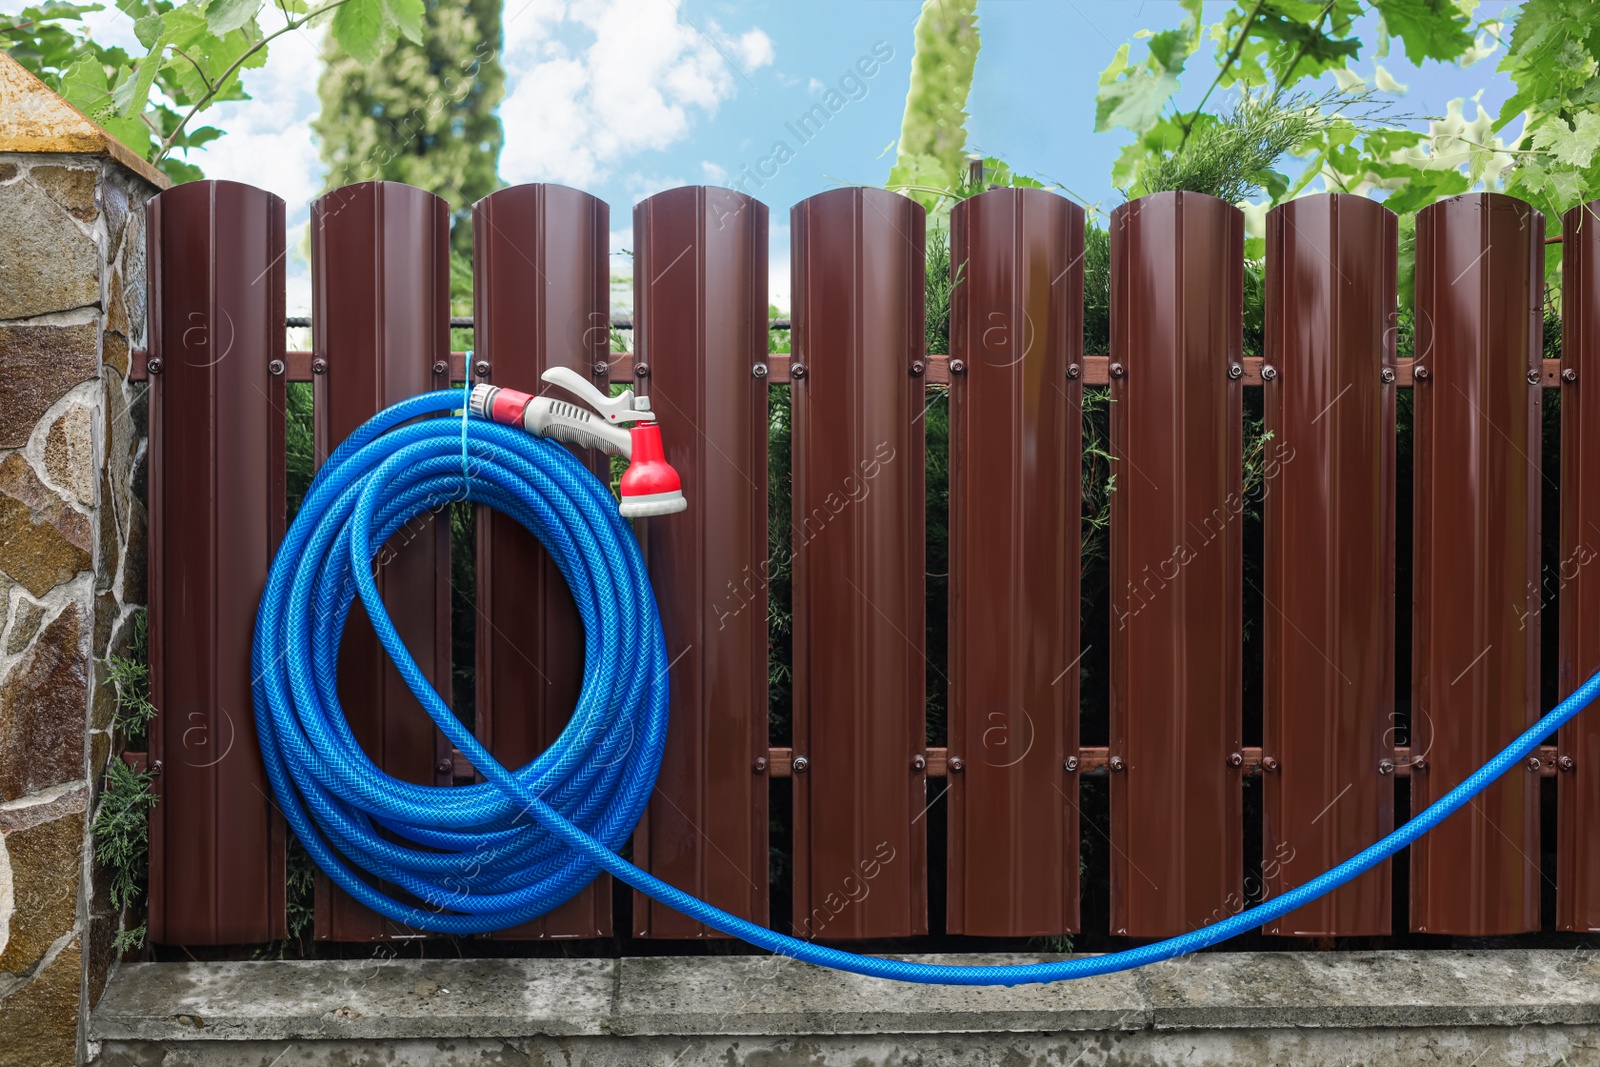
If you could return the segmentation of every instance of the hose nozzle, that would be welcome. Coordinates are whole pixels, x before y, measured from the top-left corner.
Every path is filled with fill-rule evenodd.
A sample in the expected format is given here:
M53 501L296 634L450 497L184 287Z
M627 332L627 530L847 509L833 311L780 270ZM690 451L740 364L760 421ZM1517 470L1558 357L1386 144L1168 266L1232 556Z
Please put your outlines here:
M665 459L659 424L654 420L648 397L635 397L631 389L610 398L569 368L550 368L542 378L573 392L594 411L569 401L483 384L474 387L469 400L471 414L508 425L519 425L533 435L569 442L631 459L621 481L621 515L630 518L669 514L687 509L678 473ZM625 430L621 423L633 423Z

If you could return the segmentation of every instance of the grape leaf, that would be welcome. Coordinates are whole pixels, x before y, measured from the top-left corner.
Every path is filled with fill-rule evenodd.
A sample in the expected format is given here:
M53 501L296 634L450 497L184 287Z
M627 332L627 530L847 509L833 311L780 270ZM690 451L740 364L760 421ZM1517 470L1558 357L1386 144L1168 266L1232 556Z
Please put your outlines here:
M1377 0L1376 6L1383 18L1387 31L1403 40L1407 57L1413 64L1420 66L1425 59L1452 60L1466 52L1475 43L1465 20L1452 0Z
M331 29L334 39L345 51L362 64L371 64L380 58L387 43L383 0L350 0L335 11Z
M1549 151L1556 161L1577 168L1586 168L1600 147L1600 115L1592 111L1581 111L1575 115L1575 128L1569 128L1564 120L1556 116L1541 124L1534 133L1535 147Z

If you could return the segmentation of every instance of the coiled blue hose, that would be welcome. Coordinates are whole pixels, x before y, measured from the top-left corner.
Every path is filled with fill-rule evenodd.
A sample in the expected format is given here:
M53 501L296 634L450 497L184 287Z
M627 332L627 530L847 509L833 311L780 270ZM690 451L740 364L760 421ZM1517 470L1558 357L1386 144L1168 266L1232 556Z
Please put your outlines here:
M1272 900L1181 936L1110 954L1017 966L946 966L864 956L783 935L738 918L669 885L618 856L648 801L659 771L668 719L668 666L660 620L637 542L606 487L560 445L478 418L420 418L462 407L462 393L442 390L409 399L380 412L345 441L321 468L273 564L260 606L253 650L254 702L264 766L288 823L320 869L362 904L398 922L432 931L463 935L504 929L542 914L569 899L601 870L698 921L778 955L881 979L953 985L1016 985L1103 975L1191 953L1281 917L1344 884L1419 838L1532 753L1538 744L1600 694L1600 674L1593 677L1484 766L1393 833L1325 873ZM419 670L387 616L372 576L381 547L405 522L456 499L482 503L514 517L543 541L571 588L586 630L584 683L574 716L555 744L522 769L506 769L461 725ZM354 738L339 706L334 683L339 640L356 595L403 679L440 729L488 781L454 788L421 786L392 778L374 764ZM368 882L357 871L409 894L414 904Z

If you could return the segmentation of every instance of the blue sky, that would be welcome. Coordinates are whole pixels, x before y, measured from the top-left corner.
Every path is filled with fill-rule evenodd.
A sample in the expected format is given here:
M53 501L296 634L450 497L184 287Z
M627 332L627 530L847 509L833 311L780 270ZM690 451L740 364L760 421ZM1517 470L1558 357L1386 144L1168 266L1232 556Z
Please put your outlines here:
M881 184L888 176L909 80L917 0L747 0L582 0L507 0L505 12L507 97L501 113L508 137L500 168L504 182L555 181L586 189L612 205L613 270L628 274L632 205L650 194L679 184L734 184L772 155L774 141L786 140L794 154L772 177L751 179L743 188L770 206L773 302L788 308L788 209L804 197L844 184ZM1130 135L1092 132L1097 74L1138 30L1176 27L1183 11L1167 0L980 0L982 46L969 108L969 147L1007 160L1019 171L1057 184L1106 211L1123 199L1110 185L1110 165ZM291 248L302 244L308 202L321 191L322 170L310 132L324 42L317 32L303 31L274 44L267 68L245 74L253 101L222 105L206 118L230 133L193 158L212 177L246 181L271 190L287 200ZM1449 100L1481 93L1483 106L1495 111L1512 90L1492 55L1468 69L1433 62L1418 70L1398 50L1378 61L1405 90L1396 106L1418 116L1444 115ZM803 145L788 127L841 82L848 103ZM1215 73L1209 45L1189 65L1178 102L1192 107ZM302 253L290 266L290 312L309 310L309 278ZM112 12L97 16L96 35L107 41L132 41L131 22ZM876 60L872 78L848 79L864 56ZM1372 82L1376 57L1364 52L1354 69ZM1517 6L1486 1L1477 15L1494 17ZM616 302L627 304L625 287L616 288ZM22 0L0 0L1 10Z

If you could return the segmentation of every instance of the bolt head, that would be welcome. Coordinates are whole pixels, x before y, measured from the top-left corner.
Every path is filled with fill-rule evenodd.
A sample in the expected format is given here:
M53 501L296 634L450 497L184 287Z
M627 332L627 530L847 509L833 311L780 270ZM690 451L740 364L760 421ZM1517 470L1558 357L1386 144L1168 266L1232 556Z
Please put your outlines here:
M1274 757L1268 756L1263 758L1261 765L1263 770L1267 772L1275 772L1279 770L1280 766L1279 762Z
M803 362L792 362L790 369L790 376L792 380L797 380L805 378L809 370Z
M964 769L965 764L963 758L958 756L950 756L947 761L947 767L950 773L961 773Z
M1074 363L1068 365L1066 372L1068 379L1076 379L1080 377L1082 372L1080 364Z
M1077 771L1079 766L1079 758L1076 756L1069 756L1065 758L1063 765L1065 770L1069 773L1073 773Z
M269 373L274 376L282 376L285 372L285 364L283 360L274 359L268 364Z
M809 762L808 758L802 755L793 757L792 764L792 771L797 774L804 773L809 769Z
M922 360L914 360L910 365L910 372L912 376L921 376L924 372L926 368L926 363Z
M1428 367L1424 366L1416 366L1413 371L1413 379L1416 381L1427 381L1431 377L1431 373Z
M927 762L925 756L919 754L913 757L911 761L911 766L914 771L922 771L926 768Z
M641 378L647 378L650 374L650 368L648 364L644 362L640 362L634 365L635 376Z
M1572 772L1576 767L1574 758L1569 755L1561 755L1556 762L1559 770L1565 772Z
M963 374L966 370L966 365L964 361L960 359L953 359L949 361L949 369L951 374Z
M1378 768L1380 775L1392 775L1395 769L1395 765L1393 761L1388 759L1380 760Z
M447 757L439 760L436 766L436 772L441 775L451 774L454 768L453 759Z
M1411 768L1413 772L1422 772L1427 770L1429 765L1427 759L1423 756L1417 756L1411 760Z
M328 363L326 359L319 358L312 361L312 369L313 373L318 375L327 373L328 369Z
M1111 362L1108 368L1109 375L1114 379L1123 379L1126 375L1126 368L1119 362Z
M758 362L752 366L752 376L758 379L765 379L769 373L769 369L766 363L762 362Z
M1536 385L1540 383L1542 378L1541 371L1530 369L1527 373L1527 380L1529 384Z
M1229 766L1234 767L1238 767L1242 766L1244 759L1242 753L1238 752L1231 752L1226 761Z
M1396 379L1395 371L1391 368L1386 367L1382 369L1380 376L1383 383L1388 384L1393 383Z
M1242 365L1235 363L1231 363L1228 369L1228 376L1230 380L1238 380L1244 376L1244 369Z
M477 361L474 367L474 373L479 377L487 377L490 372L490 365L488 361Z
M1529 756L1526 761L1526 768L1531 772L1539 772L1542 768L1541 762L1537 756Z
M1275 367L1269 364L1262 367L1261 372L1261 376L1264 381L1271 381L1276 379L1278 373Z
M1570 384L1576 382L1577 378L1577 373L1575 369L1571 368L1564 368L1561 373L1561 380L1566 383Z
M147 373L152 375L161 374L163 367L163 360L159 357L153 357L148 360L146 365Z
M433 374L438 375L445 374L449 369L448 361L440 360L433 363Z
M1123 757L1119 755L1114 755L1109 758L1107 764L1109 770L1113 772L1123 772L1126 768L1126 763Z
M768 758L763 756L755 758L752 769L754 774L760 774L765 773L768 767Z

